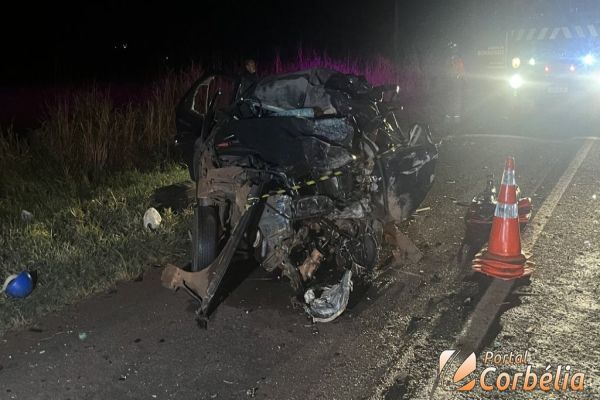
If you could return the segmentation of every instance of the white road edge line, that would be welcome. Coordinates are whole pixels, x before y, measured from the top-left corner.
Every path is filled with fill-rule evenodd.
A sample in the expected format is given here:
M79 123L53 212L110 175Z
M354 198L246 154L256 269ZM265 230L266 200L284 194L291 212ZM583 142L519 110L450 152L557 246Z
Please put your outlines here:
M531 224L525 232L522 239L522 247L525 252L531 251L561 198L593 146L596 138L586 138L582 145L548 196L542 204L532 220L533 224ZM471 327L480 324L487 325L487 329L491 325L496 316L494 315L479 315L478 310L484 309L491 303L497 303L498 308L512 289L514 281L510 281L494 280L481 299L473 313L467 322L458 338L454 348L461 349L460 343L467 343L471 338L466 337L469 332ZM413 398L418 399L434 399L438 381L437 373L429 380L426 385L422 385L422 391ZM473 320L478 320L475 324Z

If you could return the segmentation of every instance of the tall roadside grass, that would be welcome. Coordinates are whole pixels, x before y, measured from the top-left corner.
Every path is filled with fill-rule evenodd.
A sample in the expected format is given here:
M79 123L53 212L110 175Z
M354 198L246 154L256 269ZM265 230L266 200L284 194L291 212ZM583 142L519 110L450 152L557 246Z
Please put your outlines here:
M48 105L46 119L36 136L50 157L61 166L66 176L94 180L110 172L127 170L133 168L145 168L173 159L173 139L175 131L175 105L184 92L202 72L197 68L191 68L182 72L168 74L151 86L141 101L117 106L111 97L110 88L102 88L95 86L86 91L73 93L67 97L59 98Z
M20 137L13 132L11 127L3 129L0 128L0 170L2 173L0 177L13 171L16 164L22 164L30 159L31 154L30 147L24 138ZM2 196L2 192L0 191L0 198ZM3 189L0 185L0 190Z
M348 56L344 58L332 57L326 52L320 52L310 49L298 48L295 55L283 58L280 53L276 53L272 61L261 67L261 74L277 74L318 67L333 69L345 73L364 76L372 85L391 84L398 84L404 93L411 94L422 91L425 80L425 75L417 57L409 57L402 64L397 64L382 56L377 56L369 58L355 58Z

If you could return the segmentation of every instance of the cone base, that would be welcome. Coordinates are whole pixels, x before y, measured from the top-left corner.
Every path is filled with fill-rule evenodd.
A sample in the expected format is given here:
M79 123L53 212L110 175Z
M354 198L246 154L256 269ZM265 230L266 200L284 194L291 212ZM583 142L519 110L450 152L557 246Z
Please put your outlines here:
M512 257L504 257L492 254L487 251L487 249L485 249L477 254L473 260L472 269L477 272L479 272L492 277L504 280L512 280L531 275L533 271L533 263L528 260L525 254L521 253L520 255Z

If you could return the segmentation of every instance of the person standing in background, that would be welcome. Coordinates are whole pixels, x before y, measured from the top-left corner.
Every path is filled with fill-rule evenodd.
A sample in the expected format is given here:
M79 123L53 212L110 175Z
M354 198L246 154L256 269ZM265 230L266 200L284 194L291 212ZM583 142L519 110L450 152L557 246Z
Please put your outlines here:
M244 70L240 78L240 96L243 97L254 87L258 80L256 62L252 59L246 59L244 62Z

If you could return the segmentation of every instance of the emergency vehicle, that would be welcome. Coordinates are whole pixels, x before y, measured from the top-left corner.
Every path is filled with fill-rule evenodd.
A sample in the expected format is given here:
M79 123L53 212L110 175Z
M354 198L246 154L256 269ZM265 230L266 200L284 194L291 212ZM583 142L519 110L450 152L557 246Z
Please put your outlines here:
M573 2L565 1L561 2L539 1L540 6L534 14L505 17L505 29L491 28L483 29L473 42L471 58L469 56L471 81L490 96L496 96L514 108L522 110L545 109L549 106L559 105L569 109L595 111L600 97L600 18L595 17L600 11L600 3L590 2L581 2L585 7L576 8ZM510 12L527 14L532 9L513 7Z

